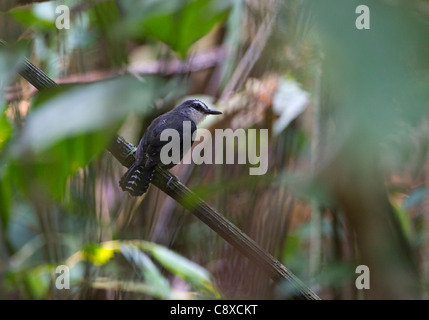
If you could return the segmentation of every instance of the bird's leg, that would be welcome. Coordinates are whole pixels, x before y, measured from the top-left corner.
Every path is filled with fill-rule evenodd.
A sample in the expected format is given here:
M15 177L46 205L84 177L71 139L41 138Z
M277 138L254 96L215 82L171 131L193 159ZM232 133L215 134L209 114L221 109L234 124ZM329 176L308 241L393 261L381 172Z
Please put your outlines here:
M174 181L179 181L178 177L174 175L171 175L171 176L166 185L167 185L167 187Z
M137 150L137 147L135 147L131 149L128 154L125 155L125 158L129 158L128 157L135 154Z

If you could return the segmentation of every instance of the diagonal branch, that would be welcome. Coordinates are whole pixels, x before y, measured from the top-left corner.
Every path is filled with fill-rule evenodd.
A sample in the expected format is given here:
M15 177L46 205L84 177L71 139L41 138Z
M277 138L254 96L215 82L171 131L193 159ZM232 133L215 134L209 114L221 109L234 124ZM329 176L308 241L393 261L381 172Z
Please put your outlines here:
M152 183L153 184L178 202L184 207L189 210L199 219L232 245L239 251L257 265L269 276L274 280L285 279L292 288L296 299L313 300L320 299L317 295L308 288L291 272L269 253L262 248L254 241L222 215L217 212L180 182L175 180L167 186L172 174L166 170L158 167ZM135 159L134 154L136 148L119 136L115 137L108 149L122 165L129 167L133 164Z
M185 186L178 181L174 181L167 186L167 183L172 176L167 170L158 167L152 183L179 203L184 207L189 210L199 219L227 241L250 260L257 265L269 276L275 281L280 280L285 280L293 293L293 298L303 300L316 300L320 299L314 292L303 284L298 278L276 259L238 228L224 217L213 209ZM51 79L41 70L35 66L26 58L24 64L19 73L23 77L39 90L51 87L59 86ZM116 135L108 149L115 158L124 166L129 167L132 165L135 159L134 154L136 148L121 137ZM6 45L0 41L0 47Z

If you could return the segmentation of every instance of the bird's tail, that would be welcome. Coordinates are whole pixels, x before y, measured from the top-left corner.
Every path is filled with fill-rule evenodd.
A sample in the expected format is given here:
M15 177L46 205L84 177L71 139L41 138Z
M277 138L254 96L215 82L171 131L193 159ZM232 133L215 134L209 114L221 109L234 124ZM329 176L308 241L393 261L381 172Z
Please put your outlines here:
M140 196L146 192L153 177L155 171L155 167L146 168L141 165L133 164L128 170L122 177L119 182L119 184L123 191L127 191L133 196Z

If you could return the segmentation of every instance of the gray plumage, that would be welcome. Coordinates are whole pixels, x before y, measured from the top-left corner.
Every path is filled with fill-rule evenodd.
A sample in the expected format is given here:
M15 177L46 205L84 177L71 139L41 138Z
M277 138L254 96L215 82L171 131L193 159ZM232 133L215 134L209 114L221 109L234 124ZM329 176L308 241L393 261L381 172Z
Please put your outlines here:
M191 135L196 131L198 123L202 121L208 114L221 114L221 112L209 109L202 101L194 99L192 100L187 100L172 110L154 119L146 131L137 148L136 155L136 161L121 178L119 184L123 191L127 191L133 196L140 196L146 192L151 182L157 165L167 169L172 168L175 164L164 165L161 161L160 156L161 150L169 141L160 141L161 133L166 129L176 129L180 135L180 160L184 156L182 148L183 138L183 126L185 121L190 121L191 125ZM194 142L189 137L191 144Z

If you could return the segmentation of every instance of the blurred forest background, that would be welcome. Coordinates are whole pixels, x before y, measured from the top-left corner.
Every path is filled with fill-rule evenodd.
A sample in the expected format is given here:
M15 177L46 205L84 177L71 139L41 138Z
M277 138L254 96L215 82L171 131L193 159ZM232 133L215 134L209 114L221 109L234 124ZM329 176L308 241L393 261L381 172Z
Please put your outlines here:
M0 38L9 45L0 51L0 299L156 299L243 298L284 299L291 296L286 282L273 283L262 271L181 206L153 186L143 197L133 198L121 191L117 182L126 169L105 149L117 132L136 146L151 121L188 97L198 97L224 114L201 123L202 128L269 129L268 142L258 138L258 144L268 144L268 173L260 176L249 176L249 165L235 164L178 165L171 170L185 184L288 267L323 299L428 298L429 252L429 161L428 157L429 1L255 0L84 0L44 1L0 0ZM17 74L25 56L62 86L58 89L39 92ZM370 30L356 29L356 8L364 3L370 8ZM356 289L356 267L363 264L370 268L370 290ZM58 264L70 267L70 290L59 290L56 286ZM55 22L62 12L55 9L62 4L70 8L70 29L58 29ZM236 145L235 154L246 152L246 145Z

